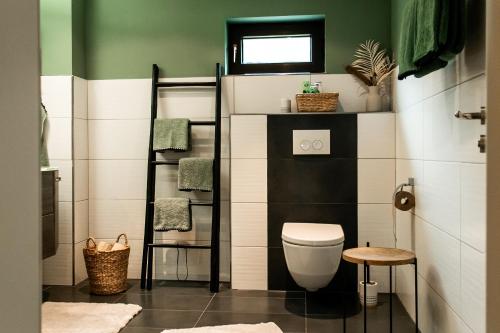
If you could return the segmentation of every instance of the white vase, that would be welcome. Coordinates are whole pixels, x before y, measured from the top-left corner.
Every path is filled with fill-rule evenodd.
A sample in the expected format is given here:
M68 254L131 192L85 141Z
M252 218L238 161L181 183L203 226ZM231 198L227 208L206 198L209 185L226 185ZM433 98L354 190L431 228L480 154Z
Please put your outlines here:
M369 86L368 89L369 89L366 104L366 111L381 111L382 109L382 97L379 92L379 86Z

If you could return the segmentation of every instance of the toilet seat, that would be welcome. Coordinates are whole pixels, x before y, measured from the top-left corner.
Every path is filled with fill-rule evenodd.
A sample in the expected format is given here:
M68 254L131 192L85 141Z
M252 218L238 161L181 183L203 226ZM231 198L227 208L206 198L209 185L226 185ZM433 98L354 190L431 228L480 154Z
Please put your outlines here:
M329 246L333 246L341 244L344 242L344 234L341 226L337 224L306 223L305 223L284 223L282 231L282 241L296 245L318 247Z

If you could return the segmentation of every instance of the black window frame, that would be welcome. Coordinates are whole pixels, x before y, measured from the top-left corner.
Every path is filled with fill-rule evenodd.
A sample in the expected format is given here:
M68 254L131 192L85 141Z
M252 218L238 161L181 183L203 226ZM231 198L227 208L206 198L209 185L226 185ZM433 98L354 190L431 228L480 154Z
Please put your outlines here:
M324 19L311 19L313 20L291 21L269 22L250 23L232 22L227 22L227 50L226 54L227 62L228 74L263 74L304 73L325 73L325 23ZM292 63L242 64L242 42L245 37L253 36L258 37L272 36L274 37L284 35L310 35L312 40L311 51L312 62ZM236 61L234 63L234 44L237 44Z

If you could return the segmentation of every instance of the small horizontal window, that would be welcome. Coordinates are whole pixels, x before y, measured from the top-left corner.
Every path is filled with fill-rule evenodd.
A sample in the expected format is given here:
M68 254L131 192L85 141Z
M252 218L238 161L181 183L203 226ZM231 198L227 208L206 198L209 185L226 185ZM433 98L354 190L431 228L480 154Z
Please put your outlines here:
M314 19L310 20L269 22L250 23L232 22L228 23L227 57L228 69L228 74L290 73L314 72L312 73L324 72L325 64L324 19Z

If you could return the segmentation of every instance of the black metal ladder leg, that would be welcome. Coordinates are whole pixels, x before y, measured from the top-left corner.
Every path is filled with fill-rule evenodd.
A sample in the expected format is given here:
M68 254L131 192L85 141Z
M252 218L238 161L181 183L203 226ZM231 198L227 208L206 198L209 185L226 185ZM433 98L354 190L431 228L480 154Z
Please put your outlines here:
M152 247L150 247L148 251L148 260L147 279L147 290L151 290L152 288L152 278L153 260L153 256L154 248Z
M393 290L392 283L392 266L389 266L389 292L390 316L390 323L389 321L390 333L394 332L393 331L393 301L392 299L393 295L392 288Z
M367 280L368 270L368 266L366 261L364 261L364 287L363 285L364 291L363 303L364 321L364 333L367 333L367 285L368 281Z
M416 333L419 333L418 316L418 279L417 262L417 258L415 258L414 263L414 274L415 282L414 280L415 286L415 319Z

